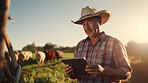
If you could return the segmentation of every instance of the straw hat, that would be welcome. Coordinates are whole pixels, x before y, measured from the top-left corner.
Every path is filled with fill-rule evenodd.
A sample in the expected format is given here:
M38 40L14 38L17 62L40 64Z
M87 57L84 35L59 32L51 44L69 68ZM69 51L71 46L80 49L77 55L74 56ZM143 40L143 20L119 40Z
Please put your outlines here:
M71 21L76 24L82 25L82 20L93 17L97 16L101 17L101 25L108 21L109 20L111 16L111 12L109 10L105 10L97 11L94 7L88 6L84 8L82 8L81 15L80 19L74 22L75 21Z

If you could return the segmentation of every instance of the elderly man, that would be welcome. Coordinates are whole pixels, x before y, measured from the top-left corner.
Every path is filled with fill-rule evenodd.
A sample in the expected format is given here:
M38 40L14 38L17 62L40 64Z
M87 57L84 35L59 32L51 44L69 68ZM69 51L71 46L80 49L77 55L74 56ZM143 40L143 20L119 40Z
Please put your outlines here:
M81 12L81 18L77 21L71 21L76 24L82 25L85 32L88 36L86 39L84 39L77 44L74 54L74 57L85 57L89 65L87 65L85 71L90 75L76 75L72 67L68 65L65 66L65 71L69 77L73 79L77 79L78 83L119 83L121 79L128 79L131 77L132 69L129 63L126 50L123 44L117 39L105 34L105 32L101 32L100 30L100 26L105 23L109 20L111 16L111 12L107 10L98 11L94 8L90 6L86 6L88 7L83 8Z

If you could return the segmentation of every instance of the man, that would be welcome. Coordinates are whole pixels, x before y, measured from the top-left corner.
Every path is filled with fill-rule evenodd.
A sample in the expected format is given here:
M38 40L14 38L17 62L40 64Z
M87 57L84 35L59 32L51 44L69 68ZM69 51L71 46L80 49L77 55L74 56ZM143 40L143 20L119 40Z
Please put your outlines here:
M98 11L94 8L90 6L86 6L88 7L83 8L81 12L81 17L78 21L72 22L76 24L83 25L83 28L85 32L88 36L87 38L81 41L80 41L76 47L74 54L74 57L85 57L89 65L87 65L85 71L90 75L84 75L80 76L75 74L72 67L68 65L65 66L65 71L69 77L73 79L77 79L78 83L119 83L121 79L128 79L131 77L132 69L129 63L125 47L124 46L120 41L115 38L112 37L105 34L105 32L101 32L100 30L100 26L106 22L108 21L111 16L111 12L107 10Z

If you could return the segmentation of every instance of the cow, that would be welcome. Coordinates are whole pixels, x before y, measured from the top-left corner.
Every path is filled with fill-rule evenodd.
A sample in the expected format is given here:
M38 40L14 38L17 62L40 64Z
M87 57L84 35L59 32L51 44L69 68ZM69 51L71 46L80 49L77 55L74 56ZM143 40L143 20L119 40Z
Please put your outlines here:
M39 64L43 64L46 56L45 57L45 53L41 51L36 51L35 54L38 66Z
M59 50L56 50L57 53L58 51L59 57L59 58L63 58L64 54L63 51Z
M42 51L44 52L46 56L45 60L45 64L48 63L49 59L51 62L51 60L55 61L54 60L56 57L58 61L59 59L59 53L55 51L51 50L44 50L46 51Z
M24 64L30 62L28 61L32 59L32 52L30 51L20 51L19 54L19 63L23 65Z
M32 60L32 52L28 51L21 51L19 54L19 60L22 61L27 61L31 58Z

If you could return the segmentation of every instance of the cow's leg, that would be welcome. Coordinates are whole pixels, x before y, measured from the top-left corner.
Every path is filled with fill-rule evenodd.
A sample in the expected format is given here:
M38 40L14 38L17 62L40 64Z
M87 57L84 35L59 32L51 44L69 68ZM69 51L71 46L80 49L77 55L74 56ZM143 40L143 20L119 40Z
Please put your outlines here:
M40 59L40 63L41 65L41 61Z
M37 61L37 64L40 65L40 61Z
M44 61L43 59L42 62L42 66L44 62Z

